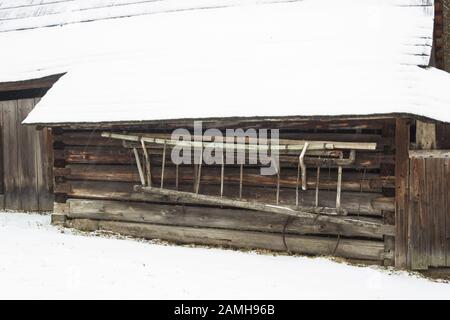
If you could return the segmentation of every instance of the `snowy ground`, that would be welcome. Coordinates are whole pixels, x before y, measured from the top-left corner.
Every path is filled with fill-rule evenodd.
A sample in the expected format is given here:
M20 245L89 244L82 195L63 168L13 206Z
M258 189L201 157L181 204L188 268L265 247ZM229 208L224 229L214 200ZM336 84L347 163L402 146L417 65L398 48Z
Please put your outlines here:
M450 299L450 284L434 282L402 272L393 274L383 269L374 267L357 267L335 262L322 258L293 257L264 255L227 250L171 246L131 240L80 235L50 226L50 216L12 213L0 213L0 299L21 298L63 299L100 298L187 299L254 299L367 298L401 298Z

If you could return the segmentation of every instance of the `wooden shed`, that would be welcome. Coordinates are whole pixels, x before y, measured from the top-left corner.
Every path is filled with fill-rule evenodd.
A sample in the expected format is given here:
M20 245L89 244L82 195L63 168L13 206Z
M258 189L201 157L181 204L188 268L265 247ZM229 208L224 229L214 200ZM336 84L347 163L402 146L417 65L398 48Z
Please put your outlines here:
M167 1L125 5L133 16L141 10L149 15L124 19L105 20L65 27L37 29L30 27L30 21L18 21L3 26L7 31L20 22L25 30L15 33L6 32L3 39L21 39L14 48L0 54L9 57L24 49L26 42L38 38L44 50L22 65L3 65L10 74L43 75L65 73L43 97L23 122L26 128L44 130L51 157L54 200L53 223L91 231L109 231L142 238L167 240L178 243L201 244L348 258L352 260L418 270L450 266L450 170L450 111L450 74L429 65L444 67L446 62L445 45L445 19L434 19L434 14L445 16L445 6L428 1L392 0L381 5L369 0L355 1L235 1L193 1L182 5ZM237 162L237 151L232 154L233 162L207 162L204 157L207 148L213 145L222 153L230 146L243 151L245 162ZM178 129L188 135L183 144L193 149L189 163L176 163L172 154L178 142L171 135ZM280 152L273 175L262 175L260 170L268 165L254 160L252 151ZM82 14L74 16L76 21L61 21L58 13L48 19L37 19L45 26L89 20ZM250 137L250 133L278 132L277 142L264 149L264 136ZM95 10L98 19L122 16L115 3L111 11ZM230 130L245 133L244 138L223 139ZM129 36L147 30L146 39ZM64 44L58 52L51 50L55 43Z

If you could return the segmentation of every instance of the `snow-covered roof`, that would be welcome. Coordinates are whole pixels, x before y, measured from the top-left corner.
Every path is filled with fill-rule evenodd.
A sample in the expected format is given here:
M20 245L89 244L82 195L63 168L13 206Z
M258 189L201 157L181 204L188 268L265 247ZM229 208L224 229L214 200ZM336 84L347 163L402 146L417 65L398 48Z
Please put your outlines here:
M161 0L159 11L165 13L32 30L0 33L0 42L9 44L0 53L0 81L22 80L56 73L67 72L50 90L24 122L29 124L110 122L233 117L318 116L407 113L450 122L450 75L436 69L418 67L429 65L433 27L433 9L431 1L411 0L287 0L275 1L247 0L179 1ZM176 10L177 3L189 4L190 8Z
M31 29L43 27L58 26L75 23L134 16L156 13L187 10L197 8L219 7L230 6L247 2L257 2L246 0L156 0L0 0L0 32ZM275 2L278 0L259 0L258 3L271 2Z

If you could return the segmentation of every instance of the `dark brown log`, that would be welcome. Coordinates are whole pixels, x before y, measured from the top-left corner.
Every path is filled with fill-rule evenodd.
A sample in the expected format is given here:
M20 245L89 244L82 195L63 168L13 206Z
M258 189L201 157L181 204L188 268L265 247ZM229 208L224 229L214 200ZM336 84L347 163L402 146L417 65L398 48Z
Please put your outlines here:
M56 183L55 190L56 193L64 193L71 197L90 199L102 199L140 201L166 203L174 203L165 197L157 196L150 197L133 191L134 184L114 182L107 183L90 181L69 181L65 183ZM342 208L346 210L351 214L356 214L376 216L381 216L381 211L394 211L394 198L387 198L375 193L364 193L342 192ZM276 189L246 187L243 191L243 195L244 199L251 199L275 204L276 200ZM295 189L280 189L280 205L295 205ZM337 193L333 192L321 191L319 206L334 207ZM300 201L303 205L312 206L315 204L315 191L300 192ZM201 194L220 195L220 186L209 186L201 190ZM231 197L238 197L238 188L231 188L225 185L224 192L224 196ZM179 189L183 191L192 191L192 186L187 186ZM175 188L168 184L167 188Z
M178 243L212 245L250 249L263 249L275 251L287 251L296 253L327 256L328 255L367 260L382 260L391 258L392 254L384 252L384 243L379 241L338 239L296 235L282 235L274 233L266 233L250 231L227 230L227 229L180 227L138 223L130 223L110 221L98 221L78 219L66 221L67 226L91 231L96 230L102 230L137 237L149 239L160 239Z
M220 130L240 128L245 129L251 128L260 129L281 128L285 131L290 130L354 130L361 129L380 130L387 122L395 123L395 114L387 115L347 116L338 117L334 116L308 117L281 117L265 118L261 117L243 118L227 118L203 119L203 129L215 128ZM147 131L160 132L171 132L175 129L182 128L193 129L195 119L186 119L188 120L126 121L103 123L88 123L74 124L66 123L50 124L54 127L59 127L67 131L78 130L90 130L94 129L101 130L106 129L114 131L130 131L131 126L135 132ZM399 114L398 117L407 118L411 116Z
M68 164L135 164L135 159L132 150L120 147L115 148L111 147L77 147L73 146L59 150L55 150L54 159L64 161ZM380 167L380 163L394 163L394 156L377 152L356 152L356 162L347 168L357 168L376 169ZM280 164L283 168L285 166L292 167L297 167L298 163L298 155L280 155ZM156 150L152 150L152 163L156 166L160 165L162 161L161 157L162 153L162 148ZM173 165L170 160L170 151L167 154L167 165ZM305 161L307 165L315 165L307 159ZM331 167L337 167L335 164Z
M77 164L70 165L65 168L54 168L55 176L73 180L111 181L139 183L140 179L135 165L90 165ZM357 172L345 172L343 176L342 189L344 191L381 192L383 188L394 188L395 184L395 177L381 177L376 174ZM273 187L276 182L274 176L264 176L260 175L260 170L255 168L246 168L243 177L243 184L246 186L262 186ZM205 166L202 170L202 185L220 185L220 167L209 167ZM295 188L297 183L296 178L296 169L285 168L281 173L280 180L280 186L283 188ZM324 172L319 185L321 190L336 190L337 186L337 176L334 170L329 173ZM179 171L179 184L193 184L194 178L194 169L190 166L180 166ZM235 185L239 184L239 168L227 168L224 177L225 184L230 185ZM176 179L176 167L166 167L164 179L167 183L174 184ZM307 175L308 179L307 185L309 189L315 189L316 185L315 170L310 170ZM161 167L152 168L153 179L157 182L161 180Z
M394 226L383 225L381 219L367 218L353 218L353 220L362 222L353 224L347 223L338 223L319 219L287 218L281 215L255 211L235 209L208 208L204 207L154 204L134 202L68 199L67 203L68 209L65 213L69 218L147 223L182 226L222 228L237 230L246 230L294 234L314 234L337 235L352 237L360 237L381 239L384 234L394 235Z
M295 132L281 133L280 134L280 139L323 141L361 142L359 143L376 143L379 150L383 149L383 147L394 144L393 136L391 137L383 137L377 134L365 134L343 133L315 133ZM98 145L103 146L123 146L122 142L119 140L101 137L101 132L97 131L68 131L54 137L56 141L68 146L94 146ZM129 134L164 137L170 139L172 134L167 134L159 133L159 134L143 132L133 132Z

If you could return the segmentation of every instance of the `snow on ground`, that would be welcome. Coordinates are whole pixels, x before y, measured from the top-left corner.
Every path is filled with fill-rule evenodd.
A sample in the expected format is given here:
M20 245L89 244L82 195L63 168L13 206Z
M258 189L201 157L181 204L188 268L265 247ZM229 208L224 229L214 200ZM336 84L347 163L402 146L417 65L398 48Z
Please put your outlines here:
M359 299L372 298L379 299L396 298L450 299L450 284L434 282L402 272L391 274L382 268L372 267L357 267L339 263L323 258L314 258L264 255L227 250L170 246L133 240L79 235L67 230L62 231L50 225L50 217L32 214L10 213L0 213L0 299L21 298L89 299L93 298L182 299L268 299L352 298Z

